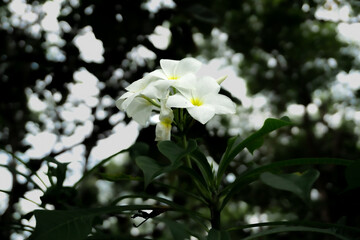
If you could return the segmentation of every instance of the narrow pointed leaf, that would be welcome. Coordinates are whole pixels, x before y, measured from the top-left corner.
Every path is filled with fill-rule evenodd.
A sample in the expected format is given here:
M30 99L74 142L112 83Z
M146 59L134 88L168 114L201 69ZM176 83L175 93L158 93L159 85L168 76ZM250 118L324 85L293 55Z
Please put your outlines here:
M335 232L335 231L328 229L317 228L311 227L291 226L289 227L280 227L272 229L264 230L258 233L252 235L248 237L241 239L243 240L262 239L261 237L273 234L288 232L311 232L320 233L328 235L332 235L333 236L338 238L336 239L345 240L352 240Z
M209 184L212 182L213 182L213 175L212 170L206 157L199 149L197 149L191 153L191 156L199 168L205 181Z
M295 194L303 200L304 202L309 203L310 201L310 193L312 186L319 176L320 175L318 171L314 169L310 169L302 174L297 173L289 174L275 174L268 172L262 173L260 176L261 181L267 185L272 187L276 189L282 190L289 191Z
M296 159L292 159L280 161L269 164L259 167L252 169L246 171L236 178L236 180L221 191L220 196L226 196L223 200L221 205L221 209L223 209L227 203L235 193L239 192L243 187L258 179L261 174L265 172L270 172L279 170L279 169L291 166L307 165L320 164L330 164L346 166L350 166L354 162L353 160L334 158L298 158Z
M261 129L251 135L247 138L245 140L241 141L240 137L230 139L226 150L220 162L219 167L217 178L217 183L219 184L226 169L229 164L236 156L238 154L246 147L251 153L258 148L262 146L264 140L264 136L268 134L273 131L285 126L294 125L290 121L288 117L284 117L280 119L269 118L265 120L264 124Z
M165 222L167 227L169 227L170 230L174 240L179 240L190 239L191 235L189 232L189 231L185 225L178 222L167 219L163 219L163 222Z

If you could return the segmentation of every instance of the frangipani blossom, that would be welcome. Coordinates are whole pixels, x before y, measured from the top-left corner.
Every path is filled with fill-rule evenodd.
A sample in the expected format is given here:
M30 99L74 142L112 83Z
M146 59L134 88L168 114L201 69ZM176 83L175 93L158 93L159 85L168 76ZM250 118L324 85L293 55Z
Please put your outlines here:
M126 111L128 116L131 117L141 125L145 125L151 115L152 110L154 110L158 104L154 99L158 99L163 97L166 93L169 87L169 83L162 81L157 81L157 79L150 75L148 75L143 78L134 82L126 88L127 92L120 97L116 102L116 106L121 110Z
M207 123L215 114L231 114L235 113L235 104L227 97L223 95L219 94L220 86L214 78L208 77L199 78L192 84L193 86L186 89L179 89L179 93L174 94L168 98L167 105L168 107L181 108L186 108L189 113L193 118L197 120L203 124Z
M153 71L149 75L156 77L160 80L166 80L169 84L177 89L188 88L195 78L196 78L195 73L199 70L201 66L201 62L193 58L186 58L179 61L175 60L164 59L160 60L161 69Z
M151 103L146 99L141 97L137 97L133 99L133 100L128 106L126 110L127 115L135 120L135 121L144 126L147 122L151 115L153 110L157 108L156 107L155 105Z
M146 75L145 77L134 82L127 87L125 89L129 92L127 92L120 97L116 102L116 106L121 110L126 110L129 105L134 99L136 97L146 96L147 98L152 99L156 99L163 98L165 95L170 85L167 82L163 81L159 81L154 77L150 75Z
M172 109L166 106L166 104L167 98L161 100L161 107L159 119L160 121L156 126L156 136L155 141L161 141L170 140L171 138L171 124L173 121L174 115Z
M121 110L126 111L127 115L143 126L147 123L154 111L160 112L159 121L156 126L156 141L170 140L171 136L172 123L180 126L184 123L180 121L185 121L182 114L178 114L174 122L174 117L173 108L186 108L189 114L196 120L204 124L208 122L215 114L230 114L235 113L235 104L226 96L219 94L220 88L220 84L226 79L226 75L216 80L211 77L203 77L199 78L195 75L201 66L201 62L193 58L186 58L179 61L166 59L160 60L161 68L149 73L143 78L132 83L126 88L127 92L120 97L116 102L116 106Z

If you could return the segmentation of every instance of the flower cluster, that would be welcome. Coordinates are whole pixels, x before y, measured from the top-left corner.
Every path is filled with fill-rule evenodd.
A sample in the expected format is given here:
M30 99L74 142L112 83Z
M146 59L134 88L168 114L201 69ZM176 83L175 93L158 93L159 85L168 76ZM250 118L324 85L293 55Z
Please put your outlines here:
M144 126L149 119L153 111L160 111L159 121L156 126L156 141L170 140L171 132L171 127L174 120L173 108L185 108L192 118L204 124L208 122L215 114L231 114L235 113L235 104L226 96L219 94L220 88L220 84L226 77L221 78L217 80L209 76L201 77L197 77L196 72L201 68L201 62L193 58L186 58L179 61L166 59L160 60L161 69L149 73L142 78L134 82L126 88L127 92L120 97L116 102L116 106L121 110L126 111L127 115L132 118L140 124Z

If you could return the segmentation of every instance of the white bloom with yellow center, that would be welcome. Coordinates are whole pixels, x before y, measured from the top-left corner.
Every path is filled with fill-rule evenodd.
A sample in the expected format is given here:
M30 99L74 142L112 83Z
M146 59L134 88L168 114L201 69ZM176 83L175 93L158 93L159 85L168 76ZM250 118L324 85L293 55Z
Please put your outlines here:
M192 84L193 85L186 88L177 89L180 91L179 92L169 97L167 102L167 106L171 108L186 108L190 115L195 119L203 124L207 123L215 114L234 114L236 109L236 105L226 96L219 94L220 86L214 78L210 77L203 77L195 80Z

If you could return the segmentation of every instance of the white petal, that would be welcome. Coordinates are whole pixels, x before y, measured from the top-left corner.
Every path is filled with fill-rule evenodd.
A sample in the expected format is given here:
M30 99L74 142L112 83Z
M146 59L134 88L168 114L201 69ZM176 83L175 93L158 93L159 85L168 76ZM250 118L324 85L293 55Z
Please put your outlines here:
M162 69L167 77L167 78L171 77L175 77L175 69L179 61L175 60L163 59L161 60L160 61L160 65Z
M209 94L203 99L206 104L207 105L211 105L214 109L216 114L234 114L236 111L236 105L231 99L224 95L218 94Z
M156 135L155 141L163 141L170 140L171 138L171 124L163 123L164 122L160 122L158 123L157 123L155 131Z
M195 75L191 73L189 73L182 77L177 80L169 80L173 82L173 84L172 86L174 87L182 93L183 93L184 96L188 98L191 98L191 94L194 89L195 89L197 80Z
M147 74L150 76L155 77L153 78L164 79L168 79L164 71L160 69L156 69L158 70L153 71Z
M210 106L204 105L200 106L191 108L187 108L187 110L192 117L203 124L207 123L215 114L215 113L214 109Z
M134 83L132 83L127 87L125 89L130 92L137 92L143 90L149 83L151 79L147 77L148 78L143 78L133 82Z
M171 123L173 121L174 115L172 109L170 108L166 105L167 101L167 97L166 99L162 99L161 102L160 116L159 117L160 121L167 122Z
M131 103L126 110L128 116L131 117L137 122L142 125L145 125L149 118L150 118L152 110L154 109L153 105L152 105L146 100L140 97L136 97Z
M184 58L178 63L175 69L175 74L180 77L181 77L189 73L196 73L201 67L202 63L194 58Z
M159 99L164 98L167 93L169 88L171 84L171 80L157 80L152 82L140 93L152 99L155 98Z
M118 109L122 110L126 110L126 109L128 105L133 99L136 95L136 94L131 92L127 92L125 93L116 101L116 105Z
M206 76L207 77L203 77L199 78L196 84L196 92L197 96L201 98L206 95L211 93L215 93L215 94L219 92L221 87L220 86L216 81L214 78Z
M181 94L179 93L176 94L171 96L170 95L167 101L166 105L171 108L171 107L178 108L185 108L194 107L194 105L186 98Z

